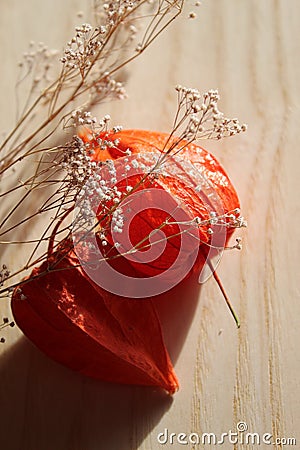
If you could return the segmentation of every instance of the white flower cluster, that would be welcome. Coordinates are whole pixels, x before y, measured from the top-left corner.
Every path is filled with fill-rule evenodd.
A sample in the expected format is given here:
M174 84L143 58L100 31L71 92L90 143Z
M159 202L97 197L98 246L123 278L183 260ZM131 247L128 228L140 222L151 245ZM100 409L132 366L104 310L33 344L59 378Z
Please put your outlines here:
M239 208L235 208L235 209L224 214L218 215L215 211L211 211L210 213L210 217L209 222L211 225L219 225L236 228L247 227L247 223L240 213L240 209Z
M0 287L2 287L5 281L9 276L10 274L10 272L5 264L3 264L1 269L0 272Z
M232 212L227 213L225 217L226 217L227 220L230 227L238 228L247 227L247 222L244 218L244 217L240 215L240 212L239 207Z
M110 76L108 72L105 72L102 77L101 77L92 85L90 94L93 99L93 102L100 102L105 99L105 100L110 99L115 99L122 100L127 98L127 94L124 85L120 82L115 80Z
M225 117L223 113L218 110L218 101L221 99L217 90L210 90L202 95L197 89L187 88L180 85L175 87L178 94L178 107L174 129L184 126L182 133L181 138L190 141L201 139L221 139L225 137L232 136L240 133L246 131L247 126L239 123L238 119L229 119Z
M82 126L86 126L93 127L96 123L97 125L97 118L92 116L91 112L89 111L83 111L80 109L76 109L78 110L74 110L71 116L73 123L72 125L77 128L77 127Z
M96 14L99 18L99 26L93 28L90 24L85 23L80 26L76 27L76 34L68 43L61 61L68 69L79 69L83 77L97 58L99 53L106 44L112 30L121 24L128 14L137 6L142 3L141 0L135 0L131 1L125 0L115 0L115 1L107 3L95 2L95 10ZM134 25L130 24L127 28L129 29L129 41L135 37L137 31Z
M105 115L105 116L98 120L90 111L86 111L80 108L73 111L64 125L64 129L73 128L77 129L83 126L86 130L87 136L90 142L86 142L84 145L89 155L95 154L95 145L99 147L101 150L105 150L107 148L116 148L120 142L119 139L106 139L106 136L108 136L109 125L111 118L109 114ZM122 126L116 125L110 130L114 133L118 133L122 130Z
M91 158L88 154L87 149L89 146L89 144L85 144L82 139L77 136L74 136L72 141L64 147L63 155L62 159L59 164L67 173L67 183L74 187L82 186L85 181L93 174L97 165Z
M66 68L73 69L79 69L83 77L86 71L91 67L93 59L96 57L104 42L98 37L102 35L98 29L94 29L91 25L86 23L76 28L76 34L67 44L67 46L64 52L64 56L61 58L61 62L64 63Z
M20 71L16 86L17 90L25 81L29 84L23 86L23 91L29 90L33 94L34 92L38 93L45 89L58 73L54 63L56 63L58 51L54 49L50 49L42 42L36 43L31 40L28 51L24 52L22 60L18 64ZM44 102L48 96L45 93Z
M75 231L77 226L82 230L94 230L98 235L103 246L107 246L106 234L110 226L112 232L117 233L122 233L123 229L124 221L123 211L119 204L121 200L122 194L118 189L116 185L117 182L115 165L113 160L109 160L102 166L103 172L95 170L86 181L81 190L79 200L77 205L79 210L76 219L76 223L73 224Z
M122 233L124 224L124 219L123 212L122 208L119 207L115 209L112 214L112 223L113 231L118 233Z
M106 27L109 28L117 25L125 16L142 2L141 0L115 0L103 4L102 9L103 7L103 14L106 18ZM131 31L134 33L136 30Z
M199 227L204 226L210 225L215 226L220 226L230 228L238 228L247 227L247 223L243 216L241 216L239 207L235 209L224 214L218 214L214 211L209 212L209 219L203 219L203 220L199 217L194 217L194 221ZM213 229L209 228L208 230L208 234L213 234ZM237 238L237 243L240 243L240 238ZM236 245L234 248L238 248Z

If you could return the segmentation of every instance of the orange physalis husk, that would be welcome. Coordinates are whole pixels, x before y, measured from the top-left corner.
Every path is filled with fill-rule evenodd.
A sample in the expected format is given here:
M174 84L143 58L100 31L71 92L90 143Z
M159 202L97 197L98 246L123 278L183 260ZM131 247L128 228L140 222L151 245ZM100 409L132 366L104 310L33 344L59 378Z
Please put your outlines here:
M155 301L159 296L147 298L129 298L110 293L92 281L81 267L70 241L64 240L42 265L36 268L21 288L15 288L12 299L12 308L15 321L31 341L51 358L68 367L90 377L112 382L160 387L172 394L178 389L178 382L167 350L165 346L159 317L156 310ZM180 157L191 162L210 183L220 199L225 213L240 207L238 197L227 175L214 156L198 146L191 144L181 150ZM135 130L127 130L116 133L105 133L105 139L120 140L116 148L108 148L103 151L92 140L94 161L123 158L127 148L134 154L163 151L168 135L163 133ZM163 272L171 266L180 245L180 240L176 233L176 224L170 224L165 230L168 239L165 251L152 265L130 260L120 256L110 263L121 272L134 277L150 277ZM171 176L162 178L158 175L151 185L156 189L167 190L174 199L183 202L186 208L186 217L191 219L197 215L203 220L209 218L206 206L193 191L185 186L183 182ZM133 243L138 242L158 226L165 218L163 212L150 209L138 213L129 233ZM196 249L192 237L187 253L196 252L195 264L186 277L203 266L206 253L206 245L210 240L206 227L201 227L198 231L201 243ZM111 237L107 237L110 254L116 254ZM228 226L226 242L234 229ZM82 133L81 138L86 141L90 139L87 134ZM97 217L101 219L102 211L100 206ZM125 185L120 184L118 188L121 192ZM179 276L176 272L170 272L173 277ZM133 183L138 182L138 178L129 180Z
M55 360L75 370L88 376L112 382L160 386L172 394L179 386L163 342L162 332L155 308L151 300L128 299L117 297L93 285L83 274L76 257L73 253L69 253L57 264L65 248L60 248L57 254L53 254L50 259L30 274L33 280L23 285L21 291L16 290L13 295L12 310L17 323L24 332L42 351ZM46 270L50 264L55 264L54 271L40 277L37 276ZM67 248L67 241L62 245Z

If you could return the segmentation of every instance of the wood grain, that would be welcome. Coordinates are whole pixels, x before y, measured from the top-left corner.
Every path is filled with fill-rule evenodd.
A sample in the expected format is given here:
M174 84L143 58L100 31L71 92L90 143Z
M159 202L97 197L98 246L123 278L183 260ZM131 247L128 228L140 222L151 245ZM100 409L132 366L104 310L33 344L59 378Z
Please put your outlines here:
M245 135L219 142L208 142L204 145L216 154L225 166L239 193L244 216L248 218L248 230L243 234L244 244L243 252L226 252L220 265L219 274L241 318L241 328L237 331L213 280L202 286L197 307L195 299L187 306L186 324L193 319L175 366L182 388L172 399L150 389L105 384L86 379L59 366L45 357L15 329L6 334L7 342L0 350L1 448L8 450L158 450L162 448L193 448L178 444L160 445L156 436L166 428L172 433L214 433L218 436L230 430L236 431L236 424L241 421L247 422L249 432L272 433L274 438L295 437L300 444L300 366L299 345L300 309L298 277L300 188L298 138L299 122L300 37L298 27L300 8L298 0L206 0L197 10L197 20L188 20L188 13L194 6L190 3L179 20L143 55L134 62L128 76L128 100L107 106L106 112L125 127L170 130L176 103L173 87L178 83L200 89L219 88L222 100L222 108L228 116L237 116L250 127ZM31 39L59 47L71 36L77 10L88 10L88 4L74 0L43 2L32 0L26 2L2 0L0 4L1 70L1 131L12 126L14 112L13 97L16 60ZM231 444L227 442L223 447L241 450L248 448L265 448L257 445ZM17 248L9 263L18 266L21 250ZM1 304L1 314L6 315L9 310L8 304ZM196 448L216 448L219 446L206 444ZM168 335L168 341L177 337Z

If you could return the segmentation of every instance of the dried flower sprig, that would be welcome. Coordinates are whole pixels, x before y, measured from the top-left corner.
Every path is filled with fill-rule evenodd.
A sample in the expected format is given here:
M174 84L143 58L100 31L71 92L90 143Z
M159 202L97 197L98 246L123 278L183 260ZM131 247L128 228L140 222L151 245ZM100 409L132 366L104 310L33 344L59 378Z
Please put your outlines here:
M66 175L54 180L49 180L49 168L40 171L35 177L35 184L31 187L41 187L44 183L43 176L47 173L47 190L52 183L59 188L39 207L39 214L51 211L55 212L51 222L40 238L36 239L36 246L27 263L26 270L47 257L49 251L42 254L39 258L34 260L33 256L41 242L49 242L53 235L50 231L56 223L61 223L73 208L76 201L83 188L85 196L96 187L97 200L103 203L106 215L114 223L114 229L122 232L121 224L124 220L121 214L116 216L118 204L125 198L114 186L116 172L113 160L109 160L104 164L108 165L111 176L109 187L104 179L99 184L99 176L98 171L103 163L96 163L93 159L96 144L102 152L109 148L118 150L119 138L110 138L109 125L110 117L106 116L99 121L88 112L75 110L72 117L72 126L79 126L86 127L86 132L91 138L85 142L78 136L74 136L70 142L59 148L55 148L54 153L48 151L47 156L52 155L51 164L54 168L54 173L61 174L61 168ZM124 171L138 168L144 170L145 175L141 182L159 172L163 174L163 164L167 156L176 155L187 146L186 136L190 139L189 144L199 140L199 134L190 132L190 115L195 113L188 107L183 117L178 121L179 115L182 109L182 100L178 105L175 122L183 126L187 123L180 138L173 138L174 133L179 127L174 126L161 154L150 169L137 159L133 159L126 167ZM244 219L240 215L240 210L236 209L220 216L212 210L210 221L193 219L199 227L210 225L219 225L234 228L246 226ZM92 209L86 198L87 205L85 209L86 213L81 218L86 226L89 222L88 217ZM3 234L34 218L36 214L29 216L2 233ZM74 231L74 223L63 228L64 236L69 237ZM106 231L101 224L101 245L106 246ZM128 186L126 192L127 196L135 192L138 186ZM195 99L196 90L182 88L188 95L192 92ZM113 133L118 133L122 128L118 126L113 128ZM140 247L142 243L138 243L129 252L135 250ZM113 203L113 207L105 207L105 202ZM239 132L244 131L246 127L240 127ZM131 152L127 150L124 154L129 156ZM54 248L60 245L59 238ZM63 231L57 231L56 238ZM208 233L214 233L210 227ZM231 248L240 248L239 244ZM43 179L38 181L40 175ZM121 252L119 256L125 256ZM167 222L160 225L165 226Z
M94 1L94 15L97 25L84 24L76 29L75 35L68 43L61 61L57 63L57 52L50 50L43 44L31 44L20 65L20 76L17 82L17 93L22 83L27 82L28 97L18 111L16 125L7 135L0 146L0 178L6 182L6 190L0 193L2 211L0 229L0 241L2 245L23 243L34 246L24 269L41 260L47 253L35 258L41 243L48 243L51 227L63 217L65 209L74 201L75 192L74 187L74 169L75 161L72 152L77 152L77 164L82 146L76 138L63 145L53 146L53 139L65 140L60 134L61 129L68 131L69 126L88 125L93 132L99 132L107 126L108 120L107 116L97 124L93 123L89 109L95 105L116 98L124 98L126 94L122 82L113 78L121 76L121 70L147 48L152 42L182 11L183 0L161 1L151 6L146 0L108 2ZM33 239L24 239L26 226L46 214L51 214L50 224L40 237ZM88 162L85 158L84 173L88 176ZM67 177L62 177L62 168L67 168ZM25 209L32 210L31 214L24 215ZM86 142L85 153L89 154ZM137 50L137 38L140 43ZM14 239L9 235L14 232ZM77 165L77 175L80 169ZM139 27L141 20L143 25Z
M247 125L239 123L238 119L229 119L219 110L218 103L220 96L217 90L210 90L202 95L197 89L184 87L180 85L176 85L178 108L174 119L172 132L170 134L170 139L166 144L168 147L166 154L172 153L173 148L178 146L179 142L184 141L186 146L193 142L205 139L214 139L218 140L238 134L247 130ZM173 140L172 146L168 144ZM176 139L172 138L176 135Z
M246 125L240 125L237 119L228 119L218 110L219 92L211 90L201 95L199 90L177 86L178 105L171 131L160 154L150 167L138 158L128 160L124 167L125 173L139 168L143 175L136 185L127 183L126 192L121 192L115 185L117 181L114 163L110 158L105 162L94 157L96 151L105 152L115 151L125 157L131 158L131 149L121 149L118 133L122 130L121 126L110 127L110 118L107 114L99 120L92 114L91 107L109 100L126 98L124 84L118 78L122 69L148 47L182 10L183 1L160 1L154 4L155 13L148 11L149 22L137 45L138 22L144 15L142 8L150 9L148 2L122 0L109 3L95 2L95 16L98 22L95 27L87 24L77 27L75 35L68 43L60 60L62 67L56 80L50 79L55 52L50 51L43 45L24 55L25 77L31 76L31 86L28 97L15 127L1 145L0 176L7 178L14 171L8 190L0 193L0 198L7 200L8 206L2 217L0 225L0 245L25 244L30 248L25 265L11 274L7 269L1 272L1 295L9 295L13 288L28 282L18 278L31 268L46 261L53 252L61 251L61 260L72 250L72 246L62 248L61 243L70 240L77 228L84 226L88 234L92 229L103 247L103 260L122 257L149 248L150 234L125 250L117 240L113 246L120 254L112 256L109 244L109 230L122 234L125 219L119 204L136 192L142 185L164 174L164 165L169 157L175 157L192 143L204 139L220 139L246 131ZM214 226L237 228L247 225L237 209L221 214L213 210L209 219L194 218L187 224L186 232L190 232L195 226L201 229L206 226L208 236L212 235ZM106 222L102 219L95 223L88 192L96 192L97 201L101 201ZM48 222L34 239L26 238L28 225L39 223L44 216ZM66 132L70 130L77 133L64 144L53 146L53 140L62 130ZM67 221L82 193L86 196L76 222ZM101 180L99 172L105 166L109 172L111 180ZM164 219L157 229L161 230L172 225L171 216ZM55 265L40 273L39 277L56 270ZM229 248L241 249L240 239ZM32 173L23 173L23 168L32 165ZM10 205L12 196L20 195L17 202ZM168 235L167 240L182 234L176 232ZM210 248L217 248L210 242L202 242ZM11 240L11 233L22 238ZM34 123L37 115L40 121ZM97 255L98 263L102 261Z
M112 96L123 97L125 93L121 83L111 78L146 49L173 20L181 13L183 0L161 1L154 6L155 12L148 11L149 21L141 38L138 51L132 43L132 37L137 35L134 28L145 15L145 8L150 9L147 0L136 0L129 2L125 0L119 0L109 3L95 2L95 15L102 24L94 27L89 24L84 24L76 29L76 34L68 44L64 56L60 59L63 65L57 78L47 86L34 98L26 102L24 110L15 127L6 137L0 147L0 151L6 151L6 155L1 158L0 165L0 175L17 163L18 159L28 157L38 147L49 139L57 129L61 123L66 121L73 114L74 102L84 102L86 109ZM31 52L25 55L27 74L32 73L34 86L41 77L35 70L40 71L42 66L45 73L50 67L47 61L49 54L54 55L43 46L37 53ZM24 136L33 120L38 112L39 123L28 135ZM34 87L29 93L34 93ZM22 137L18 135L22 131Z

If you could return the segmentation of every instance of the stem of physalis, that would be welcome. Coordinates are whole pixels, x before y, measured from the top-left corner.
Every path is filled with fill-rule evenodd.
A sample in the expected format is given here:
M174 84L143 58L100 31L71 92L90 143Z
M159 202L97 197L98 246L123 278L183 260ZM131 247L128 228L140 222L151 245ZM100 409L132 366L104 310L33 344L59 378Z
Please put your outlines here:
M240 328L240 322L238 317L231 304L229 297L228 297L220 279L213 267L209 259L207 261L210 268L213 274L214 278L218 285L220 289L228 307L235 321L237 328Z
M235 321L237 328L240 328L240 322L238 317L232 306L230 301L227 295L219 277L215 271L213 273L214 278L218 285L222 293L228 307Z

